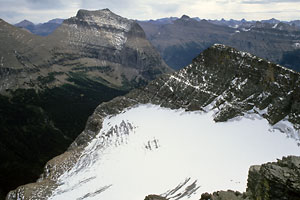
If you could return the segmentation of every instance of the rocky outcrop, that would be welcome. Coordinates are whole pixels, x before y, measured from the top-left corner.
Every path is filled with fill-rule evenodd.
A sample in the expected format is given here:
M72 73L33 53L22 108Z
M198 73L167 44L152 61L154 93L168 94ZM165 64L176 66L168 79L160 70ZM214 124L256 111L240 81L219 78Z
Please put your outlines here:
M268 120L273 127L281 130L289 136L297 140L299 139L299 94L299 73L292 71L280 66L256 57L248 53L238 51L230 47L218 44L211 47L194 59L192 64L181 70L172 74L163 75L150 83L146 87L134 90L122 97L118 97L108 102L100 104L89 118L85 129L70 146L67 152L60 157L61 158L75 151L79 155L82 150L96 135L101 130L103 121L106 116L119 114L125 109L140 104L150 103L173 109L178 108L182 108L192 111L198 110L204 112L213 109L215 112L214 121L226 121L233 118L247 116L248 113L255 113ZM44 186L49 180L56 181L59 176L70 169L76 163L76 159L63 159L55 158L47 164L41 179L34 186L39 193L40 197L48 196L51 191L47 190L43 190ZM215 194L216 199L225 198L231 198L234 194L238 200L242 196L238 193L232 192L229 194L220 192ZM9 194L8 199L18 195L18 189ZM33 188L32 186L22 186L24 191L28 191L27 187ZM24 199L30 199L30 195L28 192ZM147 198L155 198L151 196Z
M212 194L206 193L201 195L201 200L259 200L300 200L300 157L294 156L287 156L289 157L284 157L276 162L270 162L262 165L256 166L251 166L249 170L248 178L247 191L242 194L238 192L228 191L223 191L215 192Z
M273 200L300 200L300 157L292 156L284 157L276 162L267 163L260 166L252 166L249 171L247 190L250 199Z
M158 195L150 195L146 196L144 200L167 200L167 199Z
M236 191L232 191L228 190L229 191L221 191L215 192L212 194L206 193L202 194L200 200L242 200L246 198L242 193Z

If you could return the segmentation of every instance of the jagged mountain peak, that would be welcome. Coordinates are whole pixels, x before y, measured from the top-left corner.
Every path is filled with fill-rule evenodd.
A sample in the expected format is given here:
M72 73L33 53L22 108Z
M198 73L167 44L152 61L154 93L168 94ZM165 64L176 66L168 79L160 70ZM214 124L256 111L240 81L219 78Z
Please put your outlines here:
M83 19L87 16L99 16L112 15L116 15L107 8L106 9L96 10L92 10L94 11L82 9L78 10L76 17L78 18L82 18Z
M242 116L250 112L259 113L273 125L283 122L292 123L298 130L300 127L300 108L299 110L300 82L299 73L293 71L267 61L245 52L237 51L236 49L220 44L215 44L196 57L191 64L179 71L156 80L144 89L149 93L154 94L154 102L160 101L163 106L167 106L174 108L183 107L189 110L205 110L208 105L217 110L214 116L214 121L225 121L238 116ZM299 138L299 133L288 133L294 137ZM162 97L166 97L166 100L155 100Z
M55 19L50 20L46 23L50 23L59 24L63 23L64 19L59 18L55 18Z
M254 62L263 63L269 68L278 72L279 74L282 70L284 73L288 73L300 75L300 73L287 68L282 66L281 65L272 63L262 58L256 56L250 53L242 51L240 51L232 47L222 44L220 44L216 43L206 50L205 53L212 51L217 51L222 52L229 55L225 56L227 57L231 54L232 61L237 60L243 59L247 60L251 60ZM266 68L260 66L255 64L251 65L246 65L240 64L242 65L228 65L228 67L244 67L248 68L248 67L252 68L256 68L258 70L266 70ZM198 57L202 57L202 53L200 55L194 59L200 61Z
M262 20L262 22L266 23L275 24L280 22L280 20L273 18L266 20Z
M133 23L134 23L133 20L129 20L118 15L117 15L106 8L106 9L91 11L82 9L78 11L76 17L71 18L65 21L67 23L74 23L74 21L80 21L82 25L83 24L93 27L107 27L129 31Z
M30 21L25 19L25 20L22 21L14 25L20 27L31 26L35 26L33 25L35 24Z
M5 20L4 21L1 17L0 19L0 23L6 23Z
M287 68L282 66L281 65L272 63L262 58L260 58L250 53L242 51L240 51L232 47L222 44L216 43L206 50L206 52L214 50L217 51L227 53L228 55L231 54L233 55L233 58L241 59L239 58L248 59L253 59L253 61L257 62L261 62L268 63L269 66L278 70L281 70L290 72L299 75L300 73ZM250 67L251 67L255 68L259 66L255 65L251 65ZM201 58L202 54L199 55L199 56L194 59L195 61L200 56ZM240 65L240 67L243 67L245 65ZM233 66L236 67L238 66ZM247 67L249 67L248 65Z
M179 19L186 20L190 19L191 18L187 15L181 15L183 16Z
M232 54L235 58L239 59L241 56L241 58L256 59L260 61L265 60L254 55L250 53L246 52L240 51L234 48L227 45L216 43L210 47L207 49L206 49L205 53L212 51L216 51L225 53L229 55L230 54ZM197 58L202 56L204 54L200 54L199 56L195 58L197 61ZM266 62L268 62L267 60ZM279 66L278 64L277 66ZM287 70L289 70L288 68Z
M174 21L176 25L177 24L185 26L198 26L203 20L198 19L198 21L196 18L192 18L187 15L182 15L182 17L177 19Z

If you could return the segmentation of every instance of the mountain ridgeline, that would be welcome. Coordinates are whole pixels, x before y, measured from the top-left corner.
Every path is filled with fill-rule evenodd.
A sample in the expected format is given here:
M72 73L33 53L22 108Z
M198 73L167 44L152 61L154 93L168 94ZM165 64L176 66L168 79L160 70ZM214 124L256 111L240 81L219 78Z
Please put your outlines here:
M62 24L64 20L62 19L57 18L49 21L45 23L37 24L36 25L31 22L27 20L24 20L14 25L17 27L22 28L23 28L29 31L34 34L42 36L46 36L50 34L54 31Z
M215 122L223 122L255 113L268 121L272 127L279 130L298 141L300 137L299 133L300 125L300 74L291 70L244 52L220 44L216 44L206 50L195 58L191 64L177 72L163 75L151 82L146 86L132 91L124 96L115 98L108 102L100 104L89 118L84 131L75 140L64 154L54 158L48 162L38 182L19 187L8 194L7 199L28 199L32 198L41 199L49 197L58 186L58 178L73 167L90 141L96 137L103 125L103 121L106 116L119 114L128 108L141 104L149 103L172 109L182 108L188 111L208 112L210 109L215 111L214 118ZM267 165L251 168L249 175L248 185L251 195L248 193L240 198L239 193L234 194L237 199L283 199L296 199L300 196L299 173L299 157L290 157L271 166L279 166L272 171ZM296 177L292 179L288 179L289 173L281 173L281 166L286 172L290 168ZM145 199L165 199L152 194ZM202 199L209 199L213 197L208 194L208 198L204 195ZM291 187L284 187L288 180ZM218 192L213 198L219 199ZM225 196L233 195L227 192ZM268 176L269 171L273 173Z
M215 20L201 20L184 15L178 19L171 18L163 23L159 20L155 21L140 21L139 23L146 33L147 37L160 53L163 58L168 65L175 69L179 69L187 65L201 52L215 43L225 44L233 47L241 51L245 51L300 72L299 58L300 30L297 21L286 23L277 20L249 21L244 20L238 21L234 20L228 21L223 20L219 21Z
M22 184L35 181L41 172L44 165L49 159L64 152L70 144L84 128L87 119L99 103L108 101L117 96L126 94L131 89L145 85L149 81L164 73L173 71L164 62L146 38L142 29L136 22L121 17L105 9L96 11L79 10L76 17L65 20L52 34L45 37L37 36L0 20L0 115L0 167L1 173L0 194L4 194Z
M300 60L299 55L300 41L299 37L300 28L300 24L299 20L289 21L281 21L273 18L268 20L254 21L248 21L244 19L240 20L227 20L223 19L219 20L209 20L201 19L197 17L191 18L184 14L181 18L175 17L163 18L155 20L139 21L138 22L146 32L147 37L157 49L167 64L175 69L179 69L187 65L201 52L215 43L220 43L232 46L240 50L245 51L295 70L300 72ZM14 25L23 28L35 34L44 36L50 34L62 23L62 19L55 19L45 23L36 25L26 20Z

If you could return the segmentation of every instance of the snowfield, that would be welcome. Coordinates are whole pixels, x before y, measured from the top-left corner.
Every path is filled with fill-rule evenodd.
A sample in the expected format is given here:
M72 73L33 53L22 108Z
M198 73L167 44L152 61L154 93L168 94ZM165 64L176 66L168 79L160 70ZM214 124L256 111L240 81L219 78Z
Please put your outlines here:
M278 158L289 155L300 155L300 149L295 139L289 138L277 128L271 127L268 122L257 114L252 114L246 117L219 123L213 121L213 111L205 112L186 112L182 109L173 110L149 104L130 108L115 116L109 116L104 120L102 129L95 139L90 142L80 159L72 169L61 176L59 180L60 186L55 190L50 199L63 199L142 200L149 194L163 195L171 199L185 199L198 200L203 192L211 192L228 189L242 191L246 189L248 170L250 166L276 160Z

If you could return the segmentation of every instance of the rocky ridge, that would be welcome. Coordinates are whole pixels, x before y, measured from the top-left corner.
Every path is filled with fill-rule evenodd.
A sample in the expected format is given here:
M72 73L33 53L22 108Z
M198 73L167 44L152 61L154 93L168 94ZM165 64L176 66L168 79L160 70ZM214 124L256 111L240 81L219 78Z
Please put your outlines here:
M52 190L57 187L57 182L58 177L73 166L79 157L81 152L86 146L96 135L101 130L103 121L106 116L118 114L127 108L140 104L150 103L174 109L179 108L183 108L190 111L198 110L204 112L211 110L215 111L214 121L226 121L234 118L243 117L247 117L247 113L256 113L267 119L273 127L279 129L290 137L299 140L299 128L300 121L299 108L299 73L293 71L269 62L248 53L238 51L233 48L218 44L216 44L205 51L193 60L192 64L181 70L169 75L164 75L153 81L144 88L134 90L128 94L122 97L118 97L107 103L103 103L97 107L93 115L89 117L85 130L80 134L65 153L55 158L48 162L41 177L38 182L20 187L8 194L7 199L15 199L20 196L22 199L39 198L45 198L50 195ZM151 196L147 198L151 198L157 199L157 197Z

